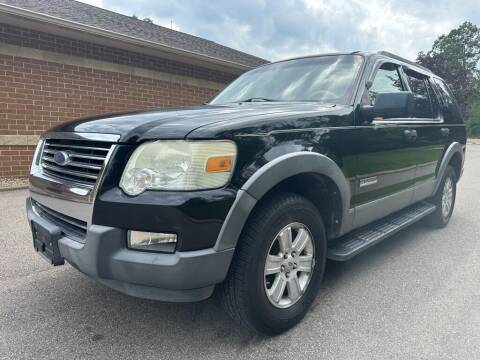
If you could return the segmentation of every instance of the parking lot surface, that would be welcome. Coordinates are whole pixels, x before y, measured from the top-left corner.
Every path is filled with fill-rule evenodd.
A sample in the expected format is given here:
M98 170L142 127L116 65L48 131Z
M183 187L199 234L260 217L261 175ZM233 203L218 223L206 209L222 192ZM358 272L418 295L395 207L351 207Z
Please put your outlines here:
M78 358L205 359L467 359L479 358L480 349L480 146L474 145L468 149L464 175L458 187L456 207L449 226L441 230L433 230L419 223L345 263L328 262L324 284L313 307L301 324L287 333L271 338L250 335L237 326L217 308L212 300L194 304L168 304L128 297L99 285L68 265L52 268L34 252L24 210L27 190L0 191L0 241L2 253L0 263L0 359Z

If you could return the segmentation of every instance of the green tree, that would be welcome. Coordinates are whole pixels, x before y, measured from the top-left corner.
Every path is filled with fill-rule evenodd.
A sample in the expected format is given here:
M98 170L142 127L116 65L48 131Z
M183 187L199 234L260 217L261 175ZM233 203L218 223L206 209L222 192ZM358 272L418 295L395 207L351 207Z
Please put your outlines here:
M475 136L480 136L480 128L479 109L476 104L480 104L480 71L479 67L480 59L480 28L469 22L465 22L457 28L452 30L447 35L442 35L434 42L431 50L427 52L419 52L417 59L418 63L428 68L445 80L455 95L459 104L460 109L466 120L468 130L470 135Z
M152 24L154 24L153 20L151 18L147 17L144 18L140 20L142 20L142 21ZM134 19L138 19L137 20L139 19L137 15L134 14L130 16Z
M457 61L468 71L478 74L478 67L480 59L480 28L470 22L465 22L458 27L458 28L451 30L449 34L440 36L433 44L431 52L434 54L443 54L448 60Z
M467 124L467 128L469 136L480 137L480 99L477 99L472 105L470 111L469 118Z

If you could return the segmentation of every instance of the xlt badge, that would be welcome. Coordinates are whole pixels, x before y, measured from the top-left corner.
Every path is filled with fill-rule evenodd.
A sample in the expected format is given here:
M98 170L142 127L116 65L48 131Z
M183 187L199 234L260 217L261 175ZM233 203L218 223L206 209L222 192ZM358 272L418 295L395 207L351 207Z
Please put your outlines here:
M376 184L378 181L378 177L376 176L372 176L374 177L363 178L365 179L360 179L359 186L361 188L367 186Z

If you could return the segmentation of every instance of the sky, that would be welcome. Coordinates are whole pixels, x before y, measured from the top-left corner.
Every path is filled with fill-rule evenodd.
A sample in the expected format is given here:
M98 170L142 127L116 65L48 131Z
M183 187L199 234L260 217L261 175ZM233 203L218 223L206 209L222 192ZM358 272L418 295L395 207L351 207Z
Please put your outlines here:
M336 51L351 51L360 50L367 51L386 50L414 60L419 52L429 50L434 40L440 35L448 32L467 20L480 26L480 0L324 0L242 0L236 1L204 0L81 0L83 2L127 15L135 15L140 18L149 17L157 24L211 40L224 45L273 61L298 56Z

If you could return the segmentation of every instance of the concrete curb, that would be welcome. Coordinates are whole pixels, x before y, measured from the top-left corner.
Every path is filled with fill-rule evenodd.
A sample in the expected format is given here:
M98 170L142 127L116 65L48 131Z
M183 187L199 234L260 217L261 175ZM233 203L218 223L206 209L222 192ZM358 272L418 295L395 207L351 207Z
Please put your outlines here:
M12 191L15 190L19 190L28 189L28 185L23 185L25 186L12 187L0 188L0 192L4 192L12 190Z

